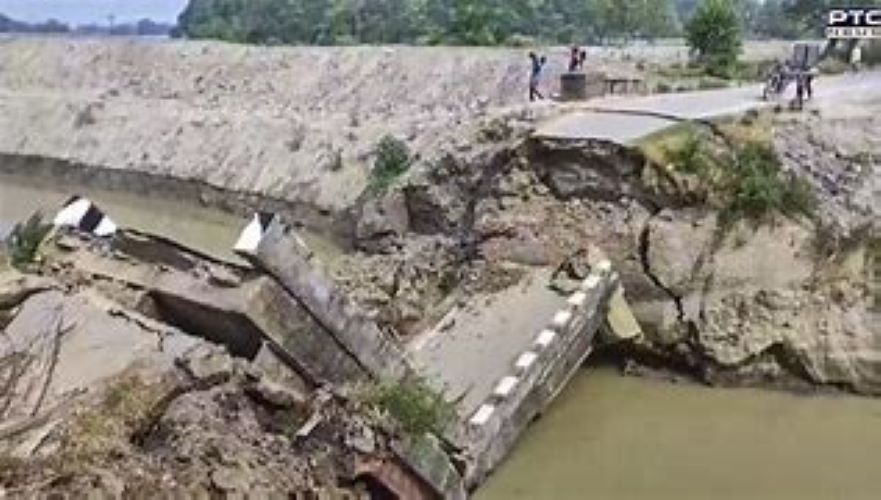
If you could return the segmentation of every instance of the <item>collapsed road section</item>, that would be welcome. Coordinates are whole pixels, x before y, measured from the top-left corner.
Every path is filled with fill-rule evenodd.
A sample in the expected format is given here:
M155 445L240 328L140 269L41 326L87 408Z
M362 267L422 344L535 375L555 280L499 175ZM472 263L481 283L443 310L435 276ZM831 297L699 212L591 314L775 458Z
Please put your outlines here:
M638 332L621 294L619 282L608 260L597 257L579 285L564 295L550 292L541 278L512 296L462 313L475 316L459 325L487 329L474 337L474 331L453 327L437 346L441 325L407 342L395 337L363 312L360 306L324 271L321 261L280 217L263 218L250 252L238 249L252 265L231 264L197 252L168 239L128 229L93 234L95 213L110 222L113 214L106 214L86 200L73 197L55 220L66 227L53 232L42 244L41 274L45 274L49 288L90 290L108 299L115 316L175 332L174 338L191 338L224 348L228 355L246 362L295 393L309 394L325 389L342 398L357 397L358 388L376 384L393 384L405 380L424 380L456 406L456 418L435 435L403 436L387 446L390 454L360 453L354 468L399 498L465 498L467 490L475 489L504 458L531 421L545 410L590 352L599 330L615 331L620 336ZM499 305L515 301L529 320L513 325L498 322ZM451 386L472 388L464 399L449 390ZM456 355L467 350L481 355L477 358ZM160 344L171 343L171 335L161 335ZM309 433L309 421L297 433ZM440 321L450 323L455 310Z

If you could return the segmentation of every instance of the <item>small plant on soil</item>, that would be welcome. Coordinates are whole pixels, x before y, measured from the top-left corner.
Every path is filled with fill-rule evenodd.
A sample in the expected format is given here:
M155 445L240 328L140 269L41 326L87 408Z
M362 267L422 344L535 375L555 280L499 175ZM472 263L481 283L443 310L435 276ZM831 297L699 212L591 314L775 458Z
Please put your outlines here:
M685 133L681 140L674 146L668 145L664 146L664 155L669 162L674 165L677 170L684 173L697 175L699 177L704 177L709 174L713 166L713 161L708 155L702 144L703 139L696 131L689 129Z
M390 135L385 135L378 143L375 151L376 157L370 179L370 187L375 191L383 191L393 184L396 180L408 170L411 165L412 161L411 155L406 143Z
M137 376L126 375L107 387L100 407L86 410L78 415L66 433L64 453L71 459L79 459L100 458L118 451L129 444L137 433L146 429L157 405L169 391L169 386L165 382L149 386Z
M789 217L812 216L816 207L816 199L810 185L804 179L790 175L785 175L781 170L779 160L770 145L758 143L749 143L737 148L730 163L731 171L730 199L726 208L723 212L723 219L731 221L744 218L760 223L769 213L777 212Z
M694 176L701 184L689 188L695 191L705 191L707 196L691 197L692 200L715 200L715 205L720 209L723 226L729 227L739 220L747 219L755 223L763 223L771 213L778 213L788 217L813 216L817 202L811 186L806 180L782 171L780 162L769 140L754 126L741 130L734 128L725 132L726 141L714 141L710 135L700 133L692 128L686 128L676 131L674 135L658 139L658 145L648 145L647 153L656 160L672 165L674 172Z
M376 385L367 390L365 396L365 402L395 420L406 434L413 436L419 436L431 432L439 434L444 430L455 417L455 409L453 405L445 400L443 395L431 388L423 379L408 379L397 383Z
M52 225L45 223L42 213L36 212L28 218L25 222L17 224L13 229L7 244L10 263L15 267L20 269L28 266L33 263L38 259L39 249L43 241L52 229Z

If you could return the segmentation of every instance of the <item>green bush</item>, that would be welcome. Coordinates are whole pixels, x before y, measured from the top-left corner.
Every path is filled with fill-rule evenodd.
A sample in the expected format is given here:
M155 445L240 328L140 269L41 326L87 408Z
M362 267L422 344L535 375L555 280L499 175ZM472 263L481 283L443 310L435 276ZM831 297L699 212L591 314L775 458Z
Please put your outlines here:
M733 2L729 0L704 0L686 25L686 36L689 46L710 75L725 78L730 78L734 71L736 63L742 47L740 28L741 23Z
M51 224L44 223L44 218L41 212L36 212L28 218L25 222L16 224L12 231L7 243L10 262L14 267L21 268L26 267L37 260L39 248L41 244L52 228Z
M793 176L787 176L781 171L779 160L770 145L755 143L749 143L735 151L731 163L730 188L730 199L726 208L723 212L723 220L732 221L745 218L760 223L769 213L776 212L791 217L796 217L801 215L812 216L816 206L816 199L810 185L803 179Z
M670 93L674 91L674 87L670 83L666 82L660 82L656 84L655 91L656 93L663 94Z
M372 388L367 394L367 403L383 412L395 420L406 434L417 436L430 432L441 435L445 429L455 417L455 409L453 405L445 400L441 394L429 387L425 381L417 379L391 384L382 384Z
M727 227L738 220L747 219L760 224L772 213L779 213L788 217L813 216L817 201L810 184L805 180L782 172L780 162L770 143L754 139L730 140L731 144L724 146L713 142L708 135L699 133L692 128L678 133L675 141L671 140L663 148L663 159L674 167L675 172L693 175L700 180L699 186L692 186L690 194L703 193L698 197L692 197L691 200L717 200L723 226Z
M728 83L724 80L719 78L713 77L703 77L698 81L697 86L699 90L714 90L719 89L728 88Z
M664 147L664 156L671 165L679 172L696 175L701 178L708 178L711 174L712 169L715 161L708 153L703 146L703 142L707 139L703 137L695 130L690 128L685 131L682 139L676 143L675 147L667 146Z
M820 73L824 75L835 75L844 73L850 70L850 66L847 62L835 57L829 57L819 62L817 67Z
M386 135L379 142L375 151L376 157L370 179L370 187L376 191L383 191L396 181L395 180L407 171L411 165L412 160L409 149L404 142L390 135Z

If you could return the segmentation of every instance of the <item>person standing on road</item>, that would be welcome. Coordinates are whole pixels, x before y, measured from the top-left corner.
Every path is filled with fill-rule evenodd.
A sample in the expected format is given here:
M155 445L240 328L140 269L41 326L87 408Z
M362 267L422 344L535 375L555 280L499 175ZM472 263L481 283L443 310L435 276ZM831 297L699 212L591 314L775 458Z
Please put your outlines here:
M573 45L570 54L569 67L568 69L570 73L574 72L578 70L580 66L580 51L578 45Z
M532 65L529 84L529 98L531 102L536 100L536 98L540 99L544 99L544 97L538 89L541 79L541 74L547 59L543 56L539 58L534 52L530 52L529 55Z
M819 72L816 66L809 68L805 74L805 92L808 100L811 100L813 96L813 83L815 79Z
M795 100L793 104L793 108L798 110L802 110L804 105L805 91L807 73L803 71L797 71L795 74L796 92L796 96Z
M861 48L858 43L851 52L851 57L850 59L852 71L855 72L859 71L861 65L862 59L862 53Z

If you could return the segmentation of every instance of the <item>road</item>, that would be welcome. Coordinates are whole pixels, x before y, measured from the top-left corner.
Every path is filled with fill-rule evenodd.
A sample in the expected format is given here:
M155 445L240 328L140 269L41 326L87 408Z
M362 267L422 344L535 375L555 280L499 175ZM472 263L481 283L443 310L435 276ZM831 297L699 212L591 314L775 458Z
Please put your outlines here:
M488 396L497 382L504 376L509 374L517 357L531 346L539 332L547 327L554 313L565 306L565 298L549 289L550 271L542 269L535 271L520 284L488 297L477 297L472 302L473 306L464 309L456 308L433 330L424 334L409 346L410 355L421 372L437 383L437 388L450 400L458 400L461 415L467 418Z
M697 92L664 94L649 96L605 98L574 109L539 125L534 135L538 137L577 139L588 138L604 139L624 144L628 144L671 125L676 121L660 116L665 115L691 120L712 118L739 114L752 109L772 106L776 103L761 100L762 85L750 85L736 88ZM865 99L881 99L881 71L819 78L815 86L815 101L807 107L828 107L839 103ZM776 102L785 105L793 97L794 89L791 85L788 95Z

